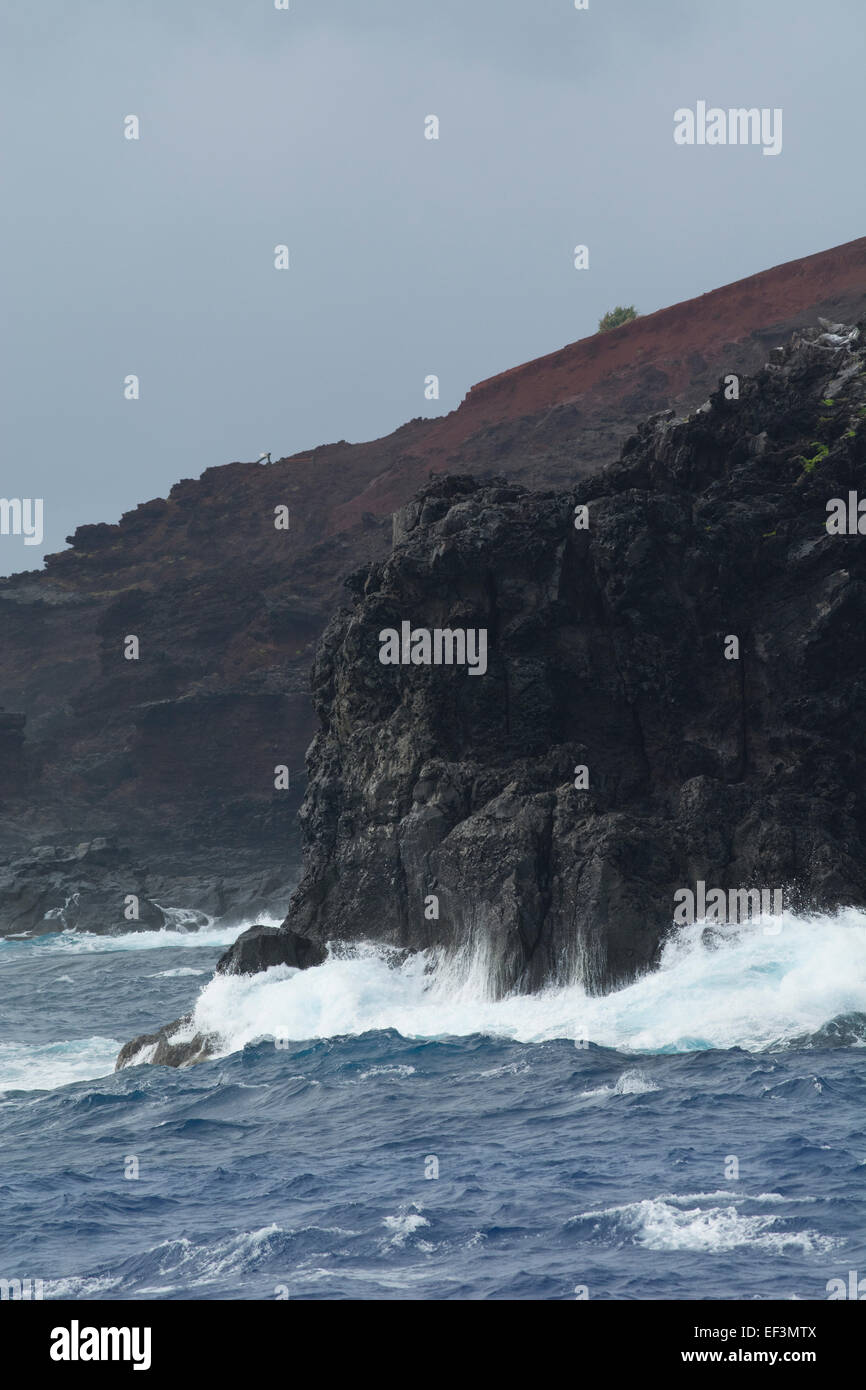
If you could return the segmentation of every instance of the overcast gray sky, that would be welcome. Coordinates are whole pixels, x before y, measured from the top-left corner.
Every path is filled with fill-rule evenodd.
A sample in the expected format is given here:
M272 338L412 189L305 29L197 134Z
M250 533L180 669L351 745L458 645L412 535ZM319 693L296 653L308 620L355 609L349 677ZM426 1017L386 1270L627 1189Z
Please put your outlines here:
M1 496L45 498L44 545L26 547L21 536L0 536L0 573L37 567L79 523L107 520L215 464L384 435L411 417L453 409L473 382L594 332L601 313L620 302L651 311L763 269L864 235L866 110L863 100L864 0L592 0L583 12L570 0L293 0L287 12L264 0L3 0L0 34L3 338L0 366ZM750 147L680 147L673 141L673 111L699 102L783 109L783 149L777 158ZM590 247L590 270L574 270L573 247ZM124 377L139 375L141 399L124 400ZM424 120L433 113L441 122L438 142L424 139ZM290 270L274 270L274 246L289 246ZM124 139L124 116L140 117L140 140ZM440 376L441 399L424 400L424 379Z

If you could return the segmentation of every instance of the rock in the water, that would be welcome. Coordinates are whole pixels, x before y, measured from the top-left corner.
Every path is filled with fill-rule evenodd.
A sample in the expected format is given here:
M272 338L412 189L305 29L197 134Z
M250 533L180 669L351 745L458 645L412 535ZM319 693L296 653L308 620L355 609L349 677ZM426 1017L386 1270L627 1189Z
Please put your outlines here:
M115 1067L116 1072L128 1066L143 1064L164 1065L180 1067L203 1061L214 1052L217 1040L213 1037L192 1032L192 1019L190 1014L163 1027L153 1034L144 1034L125 1044L118 1055Z
M251 974L279 965L304 969L321 964L327 956L327 951L320 943L303 937L292 931L264 925L254 925L241 934L219 960L216 967L217 973L242 974Z
M293 931L257 924L244 931L217 962L216 973L237 974L253 974L276 965L286 965L300 969L306 969L320 964L326 959L327 951L320 943L302 937ZM187 1015L150 1034L144 1034L125 1044L118 1055L115 1071L132 1065L147 1064L177 1066L187 1066L207 1059L217 1048L219 1038L193 1031L192 1015Z
M859 1011L844 1015L838 1015L813 1032L800 1035L790 1040L785 1044L786 1048L800 1050L814 1049L819 1050L859 1047L866 1043L866 1014Z

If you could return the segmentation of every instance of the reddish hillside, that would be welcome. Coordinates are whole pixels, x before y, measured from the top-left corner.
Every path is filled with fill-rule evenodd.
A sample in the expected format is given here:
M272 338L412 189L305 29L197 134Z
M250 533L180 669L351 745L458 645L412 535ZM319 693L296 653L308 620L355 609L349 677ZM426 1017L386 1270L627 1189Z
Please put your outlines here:
M637 374L650 364L666 372L674 396L687 389L692 377L686 365L695 353L721 361L728 346L757 334L763 336L822 303L836 305L839 313L853 301L858 303L866 290L866 237L844 246L785 264L633 321L610 333L596 335L477 384L470 391L460 409L449 418L469 432L488 423L539 411L547 407L568 403L600 388L616 396L625 374Z
M866 298L866 237L834 249L791 262L632 321L609 333L595 335L474 385L456 411L431 423L420 439L410 444L400 465L383 473L363 494L363 508L377 510L399 506L401 475L410 460L420 460L414 475L466 466L458 454L471 438L522 420L533 420L532 438L543 423L538 416L557 407L573 406L579 427L574 443L581 446L580 428L589 429L593 421L612 417L624 427L647 413L671 405L688 408L712 387L720 373L752 371L764 360L766 348L819 315L849 320L861 316ZM534 459L515 470L520 477L540 487L554 478ZM358 518L361 497L334 509L336 526ZM579 446L574 472L583 472L597 464L598 454L594 448L590 459ZM605 452L614 457L615 446Z

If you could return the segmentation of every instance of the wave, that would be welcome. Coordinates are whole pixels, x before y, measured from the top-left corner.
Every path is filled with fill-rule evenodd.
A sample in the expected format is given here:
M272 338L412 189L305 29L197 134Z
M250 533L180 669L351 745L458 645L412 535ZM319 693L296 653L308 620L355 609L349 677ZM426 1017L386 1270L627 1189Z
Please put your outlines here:
M113 1072L117 1055L121 1045L116 1039L98 1036L55 1042L41 1045L14 1042L0 1043L0 1093L11 1091L45 1091L107 1075Z
M217 1283L229 1276L248 1276L256 1270L266 1256L286 1242L286 1233L274 1224L258 1230L197 1242L184 1237L170 1239L141 1254L127 1259L123 1276L100 1273L92 1275L76 1275L45 1281L45 1295L50 1299L93 1298L131 1282L136 1283L136 1297L165 1295L179 1289L198 1288ZM140 1280L159 1280L155 1287L139 1287Z
M412 956L395 968L387 951L366 945L301 973L282 966L254 976L216 976L205 986L194 1008L194 1027L219 1038L223 1054L267 1038L303 1041L391 1029L410 1039L485 1034L531 1043L563 1038L641 1054L738 1048L755 1051L806 1043L833 1019L866 1011L866 911L849 909L832 916L802 918L789 913L772 919L772 933L759 922L707 929L702 922L679 929L665 945L659 969L606 996L591 996L579 985L551 989L537 994L492 998L484 951L471 951L449 959L429 953ZM863 1030L849 1029L848 1043L864 1042Z
M660 1088L637 1070L630 1070L623 1073L613 1085L606 1085L583 1092L584 1097L635 1095L657 1092Z
M197 977L206 973L203 969L199 969L192 967L178 967L157 972L150 977L155 979L164 978L174 978Z
M740 1205L782 1199L775 1193L753 1198L722 1193L678 1195L670 1194L580 1214L568 1220L569 1229L585 1238L608 1244L631 1244L655 1251L725 1252L748 1246L778 1256L793 1251L827 1253L843 1243L840 1239L822 1235L810 1229L789 1229L794 1218L775 1213L745 1214L738 1209ZM708 1199L715 1200L715 1205L706 1205Z
M385 1252L396 1249L401 1249L416 1236L416 1232L430 1226L429 1220L421 1214L424 1208L420 1203L412 1202L401 1207L396 1215L385 1217L382 1223L390 1234L380 1240L380 1251ZM414 1242L421 1251L430 1252L435 1248L431 1243L420 1238Z
M57 957L71 961L74 957L100 956L168 950L225 950L251 922L226 927L212 922L198 928L170 928L105 935L66 930L37 937L0 940L0 959L6 967L15 966L24 983L17 996L20 1018L16 1029L26 1030L33 988L30 966ZM34 1043L12 1039L0 1042L0 1093L15 1091L45 1091L110 1075L124 1038L97 1035ZM209 974L213 962L208 962L207 970L179 964L157 972L148 972L143 979L171 979ZM67 973L53 976L53 984L75 985L76 979ZM4 983L5 999L8 1009L11 989L11 968ZM203 914L189 914L175 908L175 920L197 916L203 920ZM123 970L137 972L136 962L123 960ZM277 925L273 919L259 918L264 924ZM89 975L92 968L85 964L79 967ZM77 1031L76 1023L70 1023L70 1031Z
M253 924L279 926L281 920L264 915L244 923L226 926L213 921L204 926L183 928L172 927L149 931L145 930L110 935L82 932L70 929L25 939L21 937L0 938L0 949L4 952L38 951L42 954L70 955L150 950L170 948L198 949L208 947L226 947L231 945L243 931Z

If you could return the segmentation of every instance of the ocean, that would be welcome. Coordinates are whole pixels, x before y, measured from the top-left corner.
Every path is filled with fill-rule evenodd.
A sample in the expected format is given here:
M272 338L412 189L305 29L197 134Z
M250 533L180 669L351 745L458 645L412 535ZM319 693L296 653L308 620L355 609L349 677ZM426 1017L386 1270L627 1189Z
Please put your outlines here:
M44 1299L260 1300L265 1299L816 1300L854 1271L866 1277L866 913L850 910L831 917L773 919L782 929L683 927L668 945L659 970L606 997L588 997L579 986L498 1000L489 997L483 953L453 961L415 956L399 964L372 946L301 973L281 967L254 977L211 977L217 958L243 927L141 932L111 937L68 932L0 944L3 1007L0 1022L0 1278L39 1280ZM186 1070L142 1065L112 1072L121 1044L194 1008L196 1026L221 1035L222 1055Z

